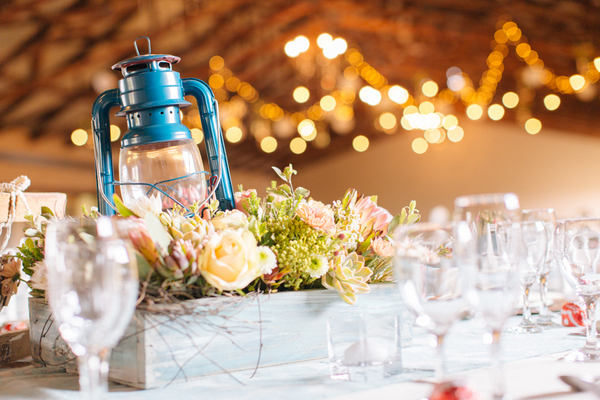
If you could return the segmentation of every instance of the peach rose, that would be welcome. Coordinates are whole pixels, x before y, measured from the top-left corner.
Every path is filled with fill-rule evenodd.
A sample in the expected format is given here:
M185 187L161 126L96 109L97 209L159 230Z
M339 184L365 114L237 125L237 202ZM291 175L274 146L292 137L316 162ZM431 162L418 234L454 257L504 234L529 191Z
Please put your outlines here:
M258 265L257 258L257 244L253 234L248 231L230 229L226 229L216 233L210 238L205 247L200 265L200 272L210 285L220 290L235 290L245 288L248 284L261 275Z
M373 238L371 242L371 246L373 250L378 256L385 257L390 257L394 255L394 249L392 243L385 239L379 237Z
M302 204L297 208L296 213L302 220L312 227L330 234L335 231L335 223L333 211L322 203L314 200L310 200L307 202Z
M236 209L242 212L247 215L248 215L246 208L247 203L250 198L257 193L255 189L249 189L243 191L234 193L235 203L235 209Z

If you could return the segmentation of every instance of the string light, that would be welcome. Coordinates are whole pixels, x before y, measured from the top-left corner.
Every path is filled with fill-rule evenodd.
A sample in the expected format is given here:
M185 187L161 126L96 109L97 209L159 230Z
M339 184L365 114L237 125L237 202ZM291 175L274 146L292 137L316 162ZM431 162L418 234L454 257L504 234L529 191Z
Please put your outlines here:
M441 143L447 138L454 143L464 138L464 130L460 127L456 116L436 111L436 106L441 109L446 105L461 101L465 104L467 117L474 120L481 119L485 108L490 119L496 122L505 116L505 108L514 110L520 103L532 101L526 91L504 93L501 104L491 104L504 71L504 59L509 55L509 46L513 46L517 57L531 68L531 77L555 92L565 94L583 93L587 87L600 79L600 57L581 65L577 74L569 76L558 76L545 65L514 21L504 21L495 32L491 50L486 60L488 68L480 77L477 88L472 79L458 67L449 67L446 73L446 89L441 90L436 82L425 78L420 88L422 95L430 100L421 101L402 86L389 84L384 75L367 63L359 50L349 47L344 39L325 33L318 36L316 43L322 56L311 63L302 57L297 65L303 77L314 76L315 66L331 68L328 61L342 55L349 65L343 68L343 78L349 82L362 78L367 84L357 92L351 85L340 88L334 75L326 74L321 78L321 87L330 92L313 104L307 104L307 109L294 113L286 111L274 103L265 102L252 85L239 79L225 65L224 59L219 54L210 58L209 66L213 72L207 80L220 104L221 118L227 140L233 143L241 141L244 135L240 126L248 110L264 120L260 128L251 128L250 132L260 144L261 150L267 153L275 152L279 146L276 138L271 135L271 125L277 125L276 137L287 138L297 130L300 137L293 138L289 148L298 155L306 150L306 141L311 140L317 148L326 148L331 140L328 132L317 130L314 121L322 121L329 112L333 117L329 122L334 130L340 134L348 133L354 126L354 105L357 96L364 103L373 106L394 104L398 108L404 108L399 122L393 112L381 111L375 122L378 130L391 134L399 127L408 130L422 130L424 137L415 139L412 144L413 151L419 154L425 153L429 144ZM296 58L310 50L310 40L301 34L285 44L284 51L289 57ZM203 140L198 115L189 115L185 123L191 126L192 135L197 144ZM293 99L303 105L310 100L310 93L305 86L294 89ZM559 107L561 100L555 93L544 97L544 106L552 112ZM537 134L543 127L538 119L530 118L524 125L529 134ZM82 145L87 142L88 134L85 130L75 130L72 135L73 144ZM117 140L121 133L111 126L111 140ZM385 96L390 102L383 102Z

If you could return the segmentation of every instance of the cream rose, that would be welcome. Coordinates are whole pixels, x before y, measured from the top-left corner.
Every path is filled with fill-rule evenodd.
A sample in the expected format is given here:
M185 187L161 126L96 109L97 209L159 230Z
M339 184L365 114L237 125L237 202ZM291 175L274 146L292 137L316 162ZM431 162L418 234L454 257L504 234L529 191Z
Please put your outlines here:
M213 226L218 230L222 230L228 228L246 228L248 225L248 220L246 215L242 212L235 209L222 212L219 212L216 216L211 219Z
M226 229L222 231L215 233L209 240L205 246L200 265L200 271L202 275L210 285L220 290L235 290L245 288L248 284L261 275L257 259L257 244L253 234L248 231L240 230Z

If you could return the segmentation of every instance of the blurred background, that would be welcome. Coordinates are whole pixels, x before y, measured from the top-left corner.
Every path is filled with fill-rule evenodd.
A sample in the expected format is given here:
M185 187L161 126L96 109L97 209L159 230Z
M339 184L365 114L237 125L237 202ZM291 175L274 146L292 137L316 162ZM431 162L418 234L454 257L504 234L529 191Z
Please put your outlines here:
M183 76L202 79L210 84L220 104L220 114L234 187L256 188L260 195L276 176L270 166L282 168L291 163L299 171L294 183L310 189L313 197L327 203L341 197L350 186L367 195L378 195L379 204L395 213L414 199L424 218L446 218L457 195L514 191L525 208L555 207L559 218L600 214L600 148L598 79L600 72L600 1L520 0L306 1L198 0L3 0L0 4L0 182L8 182L23 174L31 178L30 192L67 192L69 214L78 214L82 204L95 205L96 193L90 119L93 101L105 90L116 88L120 73L111 70L111 66L135 55L134 40L141 35L151 38L152 53L178 55L182 61L173 68ZM183 110L183 119L205 155L196 104ZM111 117L115 161L126 126L124 118ZM147 51L145 41L138 41L142 54Z

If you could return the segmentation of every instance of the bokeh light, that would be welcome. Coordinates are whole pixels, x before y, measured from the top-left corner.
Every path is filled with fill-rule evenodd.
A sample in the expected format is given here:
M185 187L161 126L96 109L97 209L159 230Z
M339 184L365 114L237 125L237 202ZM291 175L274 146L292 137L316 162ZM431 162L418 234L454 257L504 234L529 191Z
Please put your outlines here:
M412 148L414 152L418 154L422 154L426 152L428 148L428 143L424 138L420 137L415 139L414 139L412 143Z
M365 136L361 135L357 135L353 140L353 145L354 149L358 152L363 152L367 150L369 146L369 139Z
M290 148L293 153L297 154L301 154L306 150L307 146L307 142L301 138L297 137L290 142Z
M71 135L71 139L72 143L78 146L82 146L85 145L88 139L88 134L86 130L82 129L77 129L73 131Z
M529 118L525 123L525 129L528 133L533 135L539 133L542 127L541 121L535 118Z
M294 90L293 95L294 100L299 103L305 103L310 98L310 94L309 90L305 87L303 86L299 86Z
M260 145L261 149L266 153L270 153L274 152L277 148L278 142L277 144L277 140L274 137L268 136L261 140Z
M560 106L561 102L560 97L554 94L550 94L544 97L544 104L547 109L551 111L555 110Z

